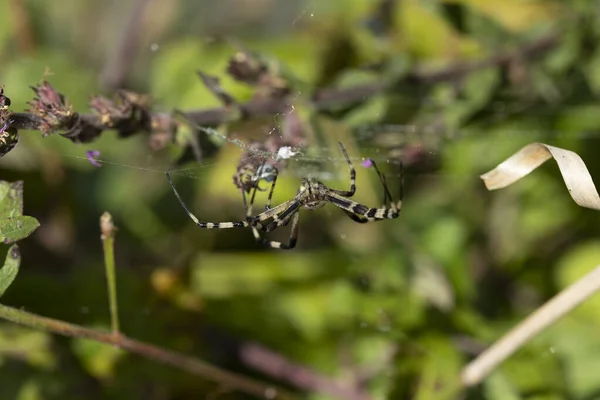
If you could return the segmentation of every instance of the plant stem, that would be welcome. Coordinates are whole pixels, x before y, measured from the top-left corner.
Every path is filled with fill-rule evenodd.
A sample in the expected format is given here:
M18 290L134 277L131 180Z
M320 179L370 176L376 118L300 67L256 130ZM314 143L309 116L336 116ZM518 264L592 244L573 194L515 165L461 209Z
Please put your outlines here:
M111 215L106 211L100 218L101 238L103 245L105 264L110 313L111 325L113 334L118 335L120 331L116 286L115 266L114 255L114 239L117 229L114 225Z
M293 399L296 397L276 388L213 366L196 358L190 357L149 344L128 338L122 334L116 335L112 333L87 328L66 322L36 315L19 309L0 304L0 318L12 322L34 328L70 337L84 338L111 345L159 362L169 365L192 374L206 378L232 390L238 390L265 399Z

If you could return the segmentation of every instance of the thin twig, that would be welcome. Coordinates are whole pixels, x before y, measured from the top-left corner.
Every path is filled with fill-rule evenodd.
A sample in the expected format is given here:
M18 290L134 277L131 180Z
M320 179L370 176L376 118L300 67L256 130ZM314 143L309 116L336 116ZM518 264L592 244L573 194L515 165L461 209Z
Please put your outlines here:
M37 329L52 332L63 336L89 339L94 341L111 345L159 362L169 365L192 374L218 383L222 386L266 399L296 399L293 395L282 390L216 367L196 358L190 357L120 335L115 335L111 333L87 328L66 322L41 316L15 308L0 304L0 318L9 321Z
M535 41L524 45L516 50L504 52L481 60L465 63L458 63L437 71L430 72L423 70L417 70L411 74L415 82L423 84L434 84L436 83L460 80L472 73L478 71L493 67L498 67L507 66L514 62L521 62L534 59L542 55L555 48L559 42L559 36L554 33L542 37Z
M332 396L339 399L346 400L371 400L372 398L369 394L365 393L354 387L324 376L306 367L293 362L283 356L255 343L245 343L242 347L240 353L240 357L246 365L268 375L290 383L294 386L304 390Z

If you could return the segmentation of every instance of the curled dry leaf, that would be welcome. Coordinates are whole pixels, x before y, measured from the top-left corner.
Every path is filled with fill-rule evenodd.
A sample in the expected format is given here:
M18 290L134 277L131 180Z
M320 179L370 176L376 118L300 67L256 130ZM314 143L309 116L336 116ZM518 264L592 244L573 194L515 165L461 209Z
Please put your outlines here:
M584 301L600 290L600 265L547 302L467 365L461 373L462 383L466 386L472 386L480 383L486 376L511 355L534 337ZM600 211L600 197L583 160L574 152L541 143L533 143L524 147L492 170L480 176L489 190L494 190L506 187L527 175L552 157L556 160L565 183L574 201L580 206Z
M575 202L582 207L600 210L600 197L585 164L578 154L571 151L540 143L531 143L521 149L495 168L480 176L489 190L501 189L512 184L530 173L550 158L554 158L558 165L566 186Z

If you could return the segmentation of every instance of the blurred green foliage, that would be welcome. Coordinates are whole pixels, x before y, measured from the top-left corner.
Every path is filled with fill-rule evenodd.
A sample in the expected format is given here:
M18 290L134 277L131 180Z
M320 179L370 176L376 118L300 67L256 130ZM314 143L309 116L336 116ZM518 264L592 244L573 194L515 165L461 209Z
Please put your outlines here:
M122 329L127 335L208 360L216 365L284 386L289 384L251 366L241 350L249 343L257 343L326 378L379 399L592 399L600 397L597 297L556 324L506 362L479 387L464 391L459 386L459 370L474 356L551 297L599 264L599 215L574 205L556 167L550 163L511 188L489 193L478 177L527 143L539 141L578 152L594 177L600 176L598 96L600 89L600 15L597 1L441 0L332 0L328 1L238 0L195 2L173 1L149 2L140 22L138 49L128 62L127 87L152 95L157 110L220 107L219 101L197 80L196 69L221 77L221 86L241 102L250 99L254 91L224 73L235 48L225 39L234 39L265 59L299 88L297 106L306 128L312 160L291 161L278 182L274 203L292 198L307 167L330 176L327 185L346 187L346 163L337 153L336 142L341 139L353 159L406 160L404 205L399 220L357 225L332 206L301 214L298 248L288 252L268 250L256 245L249 230L209 231L199 230L181 210L163 174L183 150L176 145L152 153L143 134L123 139L108 131L91 144L75 144L55 134L42 139L40 132L21 132L19 146L0 160L3 181L25 181L24 211L42 224L30 237L19 242L22 257L20 274L2 298L3 303L86 326L110 327L98 219L109 210L120 230L116 239L117 278ZM90 95L103 92L101 77L118 44L132 6L124 2L52 2L17 0L0 4L0 79L16 113L25 109L33 94L29 88L45 76L79 111L86 112ZM62 338L0 322L0 398L22 400L88 398L132 399L242 399L247 397L164 366L88 341ZM190 162L178 170L177 186L199 219L214 221L240 220L245 211L231 179L243 150L223 142L219 152L199 164ZM560 40L544 56L531 60L521 57L427 85L405 79L411 71L429 72L490 59L540 39L553 31ZM371 82L394 82L394 90L365 98L360 104L320 113L310 107L310 92L317 87L348 87ZM267 133L277 118L218 126L219 132L248 140ZM380 192L374 172L357 166L357 200L378 207ZM84 153L91 149L101 151L102 168L91 166ZM303 398L326 399L327 395L296 387ZM398 177L389 164L388 180L396 189ZM0 272L0 295L8 272L6 265ZM37 227L33 219L24 222L28 234ZM271 236L285 239L285 229Z

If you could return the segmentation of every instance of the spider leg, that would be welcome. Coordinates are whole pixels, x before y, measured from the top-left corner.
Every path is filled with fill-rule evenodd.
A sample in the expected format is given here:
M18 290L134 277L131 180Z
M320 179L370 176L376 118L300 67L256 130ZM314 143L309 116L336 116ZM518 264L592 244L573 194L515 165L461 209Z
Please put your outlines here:
M291 218L292 224L290 236L288 243L281 242L268 240L260 236L260 233L256 226L251 225L252 230L256 241L271 248L282 249L289 250L287 249L292 249L296 246L298 234L298 227L299 213L297 209L294 214L287 218L286 225ZM283 221L282 219L277 221Z
M246 221L248 221L249 222L252 218L253 207L256 193L258 189L258 187L254 187L252 191L252 196L251 194L250 202L247 201L246 192L246 191L242 189L242 193L243 203L246 210Z
M338 207L346 211L346 214L351 213L361 220L366 220L365 222L388 219L393 219L398 217L401 209L396 204L392 203L390 207L371 208L338 195L335 193L330 193L326 195L326 200ZM356 218L349 217L351 218L356 221ZM399 203L401 207L401 200Z
M370 221L365 217L360 216L349 211L345 209L342 209L342 210L349 218L358 223L366 223Z
M331 189L330 190L335 193L341 196L347 197L351 197L355 194L356 188L356 172L346 150L341 142L338 143L348 165L350 173L350 190L346 191Z
M384 193L383 200L384 205L380 208L371 208L353 201L348 198L354 195L356 189L355 178L355 171L347 152L340 141L340 148L345 157L350 170L350 191L344 191L329 189L329 193L325 196L326 200L343 210L347 216L356 222L362 223L379 220L397 218L400 212L402 206L403 188L402 182L403 178L403 168L401 173L400 196L398 203L393 203L391 194L388 188L385 176L381 173L374 160L371 160L372 165L376 172L382 185ZM388 201L392 204L387 205Z
M279 227L287 225L292 217L293 217L298 213L301 206L301 202L297 200L292 200L291 204L280 213L272 215L272 221L261 229L266 232L270 232ZM287 204L286 205L290 202L283 204Z
M193 222L201 228L210 229L241 228L249 226L248 221L224 222L217 223L209 222L201 222L189 209L180 196L172 180L169 171L165 172L165 173L168 180L176 197L185 211Z
M277 210L269 208L265 212L254 217L251 214L257 188L254 188L249 204L247 201L246 194L243 190L242 193L243 201L247 211L246 216L246 222L251 228L256 241L271 248L282 249L290 249L294 248L296 243L298 230L298 213L295 214L289 241L287 244L275 241L271 241L260 236L260 231L270 232L278 227L287 225L294 216L286 213L288 216L283 219L279 219L279 217L275 212L282 208L282 214L291 208L285 208L289 203L289 201L277 207ZM262 222L272 218L273 220L270 224L263 226ZM268 202L272 194L274 185L272 184Z
M265 210L270 210L271 208L271 204L272 198L277 180L278 172L276 171L273 177L273 181L271 183L271 187L268 196L267 201L265 205Z
M294 198L267 210L253 217L250 212L247 211L246 220L247 226L252 226L264 232L268 232L272 231L278 227L287 225L293 215L292 211L298 209L302 206L303 195L299 194L294 197ZM242 192L245 208L249 209L247 203L246 194ZM251 196L250 204L252 204L254 200ZM273 220L268 223L264 223L271 219Z
M256 241L272 248L283 249L291 249L295 247L297 239L298 229L299 210L302 204L301 201L302 197L298 195L294 199L270 209L254 217L248 217L247 221L252 230ZM273 241L261 237L260 231L266 232L270 232L279 227L288 225L292 220L291 234L288 243ZM268 220L272 220L267 224L263 223Z
M258 188L260 180L264 179L268 181L268 177L272 177L270 189L265 207L265 210L268 210L272 207L270 207L278 175L278 169L272 165L269 165L269 169L273 169L269 173L266 178L262 178L265 172L267 160L266 156L263 161L259 167L256 171L255 176L258 175L255 190L257 189L261 191L266 191L266 188L262 189Z
M397 218L400 212L402 206L403 190L403 169L401 164L401 177L399 201L396 203L392 203L392 197L386 182L385 176L381 173L374 160L371 160L372 165L376 172L382 185L384 192L383 201L384 205L380 208L371 208L348 199L344 194L332 189L326 197L327 200L344 211L347 216L356 222L362 223L379 220ZM350 160L347 158L349 165L351 165ZM387 206L388 199L391 204ZM345 149L344 154L346 155Z
M257 190L263 191L267 189L260 190L258 183L253 189L250 201L248 204L245 191L242 191L243 202L246 209L246 221L250 223L253 218L252 215L255 197ZM278 172L276 168L274 168L275 172L272 180L270 189L265 207L266 212L271 209L271 204L272 198L277 180ZM258 171L260 171L263 169L266 162L266 158L259 168Z
M392 197L387 184L385 176L381 173L374 160L371 159L372 166L375 170L378 176L383 187L384 193L383 200L384 208L388 200L392 203ZM403 197L403 166L402 163L400 166L401 170L400 187L399 202L395 205L398 210L401 206L401 204Z

